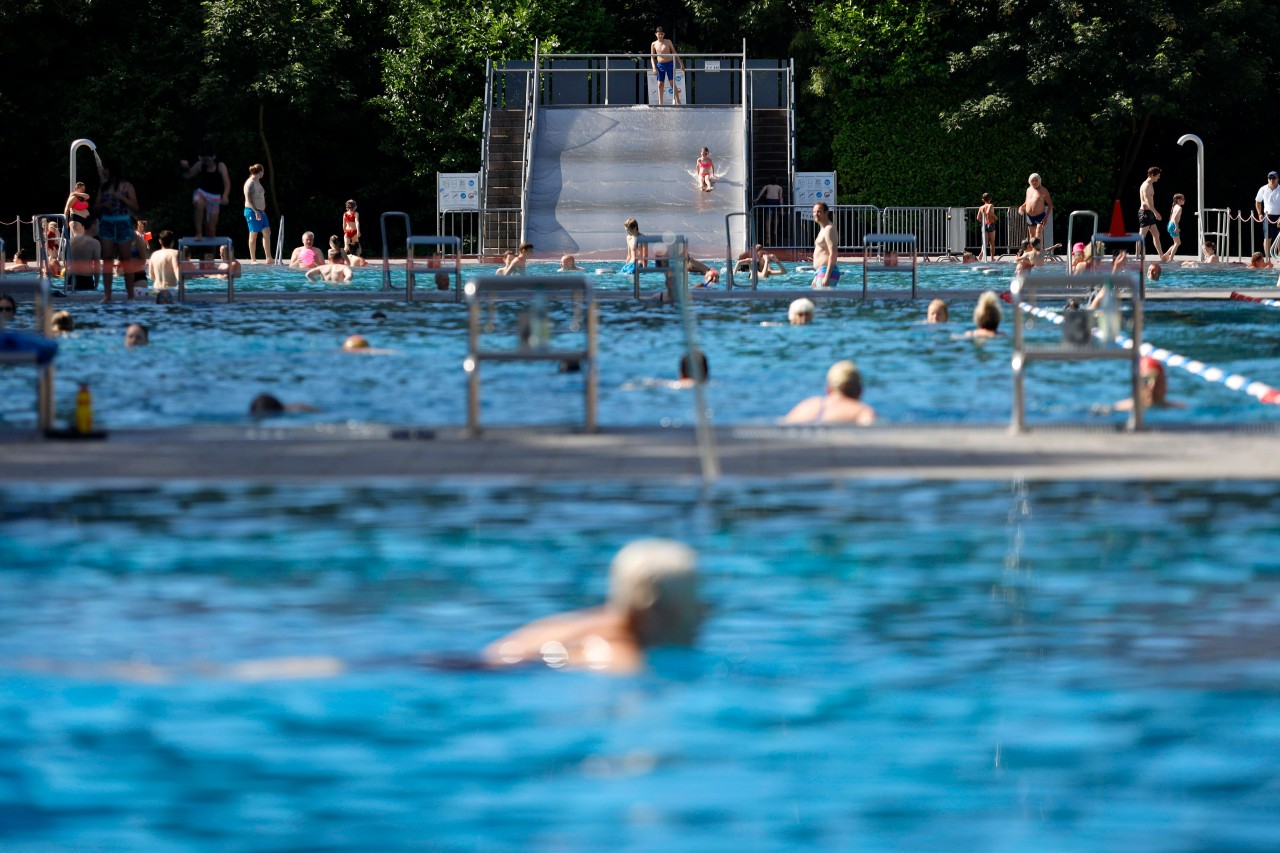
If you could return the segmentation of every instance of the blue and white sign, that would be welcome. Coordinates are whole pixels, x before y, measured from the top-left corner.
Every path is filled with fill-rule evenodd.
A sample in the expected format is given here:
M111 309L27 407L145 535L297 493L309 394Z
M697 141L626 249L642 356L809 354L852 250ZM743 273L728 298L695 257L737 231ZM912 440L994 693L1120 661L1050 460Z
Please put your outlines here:
M832 206L836 205L836 172L795 172L793 192L795 205L801 207L812 207L813 203L824 202Z
M462 211L479 211L479 173L437 173L437 207L439 212Z
M668 82L663 93L662 103L669 105L675 104L682 105L686 103L685 92L685 71L677 67L673 72L673 80ZM657 75L651 72L646 75L648 86L648 101L651 106L659 103L658 96L658 84Z

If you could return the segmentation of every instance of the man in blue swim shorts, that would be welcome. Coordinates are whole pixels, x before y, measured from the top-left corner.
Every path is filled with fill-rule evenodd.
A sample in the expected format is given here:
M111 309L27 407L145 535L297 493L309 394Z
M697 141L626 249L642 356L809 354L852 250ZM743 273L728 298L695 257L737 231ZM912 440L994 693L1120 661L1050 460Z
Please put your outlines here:
M839 236L835 226L831 219L829 206L823 202L817 202L813 208L813 218L819 229L815 241L813 260L815 274L810 287L821 289L835 286L841 276L838 266L838 250Z
M1026 217L1029 239L1043 238L1043 223L1052 210L1052 201L1049 191L1041 183L1041 176L1037 173L1032 173L1029 178L1024 204L1019 207L1019 211Z
M651 46L651 67L658 80L658 102L661 106L664 102L664 93L667 81L673 83L673 103L679 103L678 90L674 89L673 77L675 65L679 63L681 72L685 70L683 63L676 53L672 42L666 38L663 28L660 26L655 29L655 39Z

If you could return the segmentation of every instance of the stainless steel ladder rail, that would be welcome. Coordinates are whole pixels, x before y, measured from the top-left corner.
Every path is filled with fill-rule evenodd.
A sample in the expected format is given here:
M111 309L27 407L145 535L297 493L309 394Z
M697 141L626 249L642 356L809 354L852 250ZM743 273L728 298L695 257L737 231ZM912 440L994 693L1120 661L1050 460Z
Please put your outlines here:
M227 303L234 302L234 275L232 262L234 258L233 243L230 237L207 237L201 238L183 237L178 240L179 264L178 289L177 300L185 304L186 282L188 278L225 276L227 285ZM184 250L193 248L198 249L213 248L218 250L218 257L213 261L214 267L204 267L205 261L194 261L184 257ZM221 251L224 246L227 250L227 257L232 260L223 260ZM225 269L218 269L219 264L225 265Z
M585 429L588 433L597 431L598 368L597 363L598 310L589 277L578 275L551 275L547 276L484 276L468 280L464 288L468 306L469 327L468 353L462 365L468 377L467 433L474 438L480 434L480 368L485 361L498 362L578 362L584 370ZM482 308L487 299L491 311L493 301L499 296L546 301L549 297L575 300L575 318L580 307L583 311L586 328L569 330L585 334L583 346L576 348L554 348L543 342L521 341L515 349L490 349L482 346Z
M1099 214L1091 210L1077 210L1071 212L1068 219L1068 235L1065 254L1068 259L1068 271L1070 272L1072 249L1075 245L1074 234L1074 223L1077 216L1091 218L1092 226L1087 233L1094 234L1099 231Z
M390 250L387 232L387 226L388 218L402 219L405 226L406 240L410 239L413 233L409 214L401 211L390 211L380 214L380 224L383 250L382 267L382 290L387 291L393 289L391 282L390 267ZM406 242L406 258L408 255L408 246Z
M692 380L695 403L695 435L704 482L711 483L720 477L720 468L714 433L710 423L705 391L707 378L703 369L700 349L697 342L696 325L688 283L688 245L685 236L675 236L668 243L668 257L680 261L678 269L672 271L681 317L690 376Z
M1029 274L1017 276L1011 286L1012 301L1015 307L1013 352L1011 366L1013 377L1013 396L1010 432L1017 434L1026 432L1025 401L1025 369L1033 361L1058 361L1117 360L1129 362L1131 393L1134 403L1126 427L1130 431L1142 430L1144 409L1140 391L1141 383L1139 366L1143 329L1143 300L1139 279L1131 273L1116 274L1092 272L1071 275L1034 270ZM1063 293L1086 290L1091 286L1108 286L1118 291L1122 286L1129 290L1133 327L1131 348L1117 345L1114 340L1101 340L1100 336L1084 332L1081 339L1068 340L1065 334L1074 331L1080 335L1080 328L1070 329L1065 322L1063 342L1043 347L1029 347L1026 342L1027 322L1023 302L1035 308L1039 297L1047 291Z
M731 220L736 217L743 217L745 221L744 230L747 237L745 251L751 254L750 274L751 286L752 291L757 290L758 280L758 271L753 252L756 243L754 229L754 218L747 212L738 211L725 214L726 236L726 290L732 290L735 285L733 276L737 265L737 260L734 256L732 245L732 235Z
M456 236L416 236L410 235L407 240L406 251L406 301L413 302L416 280L415 257L414 250L416 246L453 248L454 302L460 302L462 297L461 264L461 239ZM437 271L445 271L440 266Z
M862 298L866 300L868 293L868 273L869 251L872 246L883 246L891 244L900 244L910 247L912 256L911 273L912 280L911 289L911 296L913 300L917 298L918 278L918 266L917 239L915 234L907 233L873 233L865 235L863 239L862 270ZM836 260L831 258L828 262Z

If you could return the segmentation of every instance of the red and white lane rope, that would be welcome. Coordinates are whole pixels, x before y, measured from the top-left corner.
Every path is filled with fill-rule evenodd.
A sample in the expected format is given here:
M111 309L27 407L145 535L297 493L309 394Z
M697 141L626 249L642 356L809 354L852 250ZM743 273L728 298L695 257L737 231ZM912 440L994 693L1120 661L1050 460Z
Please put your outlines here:
M1144 343L1139 346L1140 355L1153 358L1172 368L1179 368L1206 381L1224 385L1231 390L1243 392L1265 404L1280 405L1280 390L1261 382L1251 380L1239 374L1229 373L1222 369L1148 343ZM1063 316L1055 311L1021 302L1019 306L1024 312L1056 324L1064 322ZM1132 349L1134 344L1132 338L1122 334L1116 336L1115 343L1127 349ZM1280 300L1254 300L1249 297L1243 297L1248 300L1273 303L1280 308ZM1001 297L1011 302L1011 294L1007 293Z

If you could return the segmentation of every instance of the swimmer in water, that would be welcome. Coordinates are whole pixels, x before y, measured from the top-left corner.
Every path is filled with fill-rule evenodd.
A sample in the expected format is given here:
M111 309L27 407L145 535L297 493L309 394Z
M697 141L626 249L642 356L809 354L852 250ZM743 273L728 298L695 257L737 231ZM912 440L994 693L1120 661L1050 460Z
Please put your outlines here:
M696 554L688 547L672 540L650 539L633 542L621 549L611 562L609 590L605 604L597 608L566 613L537 620L488 645L482 656L492 666L542 664L550 667L618 673L634 673L644 667L646 651L663 646L692 646L705 613L697 594Z
M946 324L949 320L949 309L947 303L940 298L936 298L930 302L927 308L926 323L931 324Z
M985 291L980 297L974 311L974 318L975 328L966 333L966 337L979 338L988 338L1000 335L998 328L1002 317L998 296L992 291Z
M826 395L807 398L799 403L780 421L784 424L851 424L861 426L868 426L874 423L876 416L875 410L860 400L862 389L861 377L855 363L848 359L833 364L826 376Z
M816 307L812 300L805 298L798 298L789 305L788 312L788 320L791 325L804 325L812 323L815 317Z
M583 268L577 266L575 257L571 254L566 254L562 256L560 266L557 272L586 272Z
M1140 359L1139 368L1141 385L1140 391L1145 409L1158 408L1185 408L1187 404L1167 398L1168 382L1164 365L1154 357L1147 356ZM1133 397L1116 402L1112 410L1119 412L1132 411L1134 403Z

